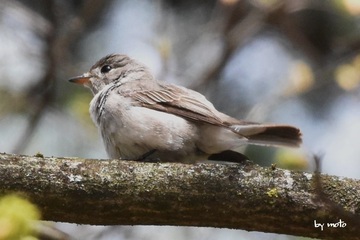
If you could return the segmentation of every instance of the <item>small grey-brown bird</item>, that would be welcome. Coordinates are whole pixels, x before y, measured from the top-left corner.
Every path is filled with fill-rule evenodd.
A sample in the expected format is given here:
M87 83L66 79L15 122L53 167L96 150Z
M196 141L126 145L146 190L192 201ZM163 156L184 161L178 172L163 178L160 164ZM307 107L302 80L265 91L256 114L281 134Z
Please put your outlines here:
M90 112L92 119L99 129L107 152L109 157L130 160L143 160L170 161L191 163L201 160L205 160L212 156L237 148L244 144L252 144L270 146L280 146L297 147L302 143L300 130L292 126L272 124L264 124L240 120L231 117L216 110L212 104L200 93L183 87L156 80L147 67L125 55L113 54L100 59L89 71L78 77L73 78L68 81L84 85L91 90L94 96L90 104Z

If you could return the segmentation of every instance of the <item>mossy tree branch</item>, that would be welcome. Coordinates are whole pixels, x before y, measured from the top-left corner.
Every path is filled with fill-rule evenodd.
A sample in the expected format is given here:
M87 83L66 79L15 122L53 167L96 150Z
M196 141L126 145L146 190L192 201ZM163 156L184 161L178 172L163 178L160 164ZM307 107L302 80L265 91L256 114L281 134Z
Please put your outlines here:
M12 192L23 192L42 210L44 220L58 221L82 224L115 225L156 225L201 226L230 228L331 239L358 239L359 234L360 200L360 181L321 174L317 179L314 174L271 168L263 168L249 162L242 164L197 164L193 165L174 163L148 163L114 160L97 160L73 158L50 158L0 154L0 195ZM326 223L337 223L341 219L347 226L327 227ZM318 223L325 223L323 231L314 227L314 219ZM316 179L320 180L321 186L317 183Z

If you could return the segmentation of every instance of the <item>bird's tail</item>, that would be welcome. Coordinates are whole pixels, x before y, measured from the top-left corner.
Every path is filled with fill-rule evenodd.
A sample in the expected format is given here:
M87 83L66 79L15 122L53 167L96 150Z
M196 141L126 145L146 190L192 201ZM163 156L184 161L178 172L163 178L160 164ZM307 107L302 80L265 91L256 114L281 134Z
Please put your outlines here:
M264 124L252 123L245 124L233 125L229 127L232 131L248 139L248 144L262 145L269 146L278 146L295 147L299 147L302 142L301 133L299 129L295 127L287 125Z

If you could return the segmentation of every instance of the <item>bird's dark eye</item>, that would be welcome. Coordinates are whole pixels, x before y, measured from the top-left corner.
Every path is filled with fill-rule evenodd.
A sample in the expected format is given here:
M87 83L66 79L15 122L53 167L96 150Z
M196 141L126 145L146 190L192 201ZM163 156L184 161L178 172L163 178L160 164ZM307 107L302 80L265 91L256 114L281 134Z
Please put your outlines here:
M109 65L105 65L101 68L100 72L101 70L101 73L107 73L108 72L113 68Z

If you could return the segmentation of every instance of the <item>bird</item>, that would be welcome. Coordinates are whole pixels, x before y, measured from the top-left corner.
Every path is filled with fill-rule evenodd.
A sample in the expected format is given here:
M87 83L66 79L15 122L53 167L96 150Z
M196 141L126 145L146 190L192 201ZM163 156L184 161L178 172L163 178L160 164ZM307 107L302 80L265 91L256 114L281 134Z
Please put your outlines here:
M194 163L223 156L230 156L230 160L245 156L234 150L245 144L281 147L299 147L302 142L300 129L291 125L267 123L260 123L236 119L217 110L205 96L198 92L184 87L162 81L156 79L147 66L124 54L111 54L102 58L93 65L88 72L76 77L69 79L70 82L82 85L90 89L93 95L89 110L91 118L99 130L108 156L113 159L166 162Z

